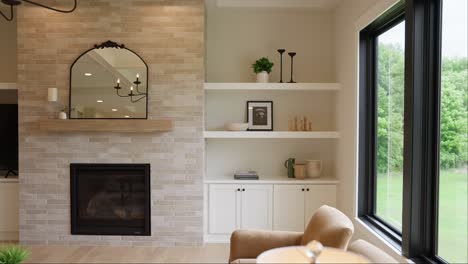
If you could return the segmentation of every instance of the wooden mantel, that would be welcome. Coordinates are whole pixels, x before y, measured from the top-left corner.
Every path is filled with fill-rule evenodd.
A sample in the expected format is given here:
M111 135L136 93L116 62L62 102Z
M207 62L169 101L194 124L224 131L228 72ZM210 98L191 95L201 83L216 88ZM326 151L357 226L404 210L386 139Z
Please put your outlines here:
M173 122L170 120L160 120L116 119L69 119L65 120L55 119L47 120L40 121L40 129L53 132L105 132L128 133L140 133L163 132L171 131L173 128Z

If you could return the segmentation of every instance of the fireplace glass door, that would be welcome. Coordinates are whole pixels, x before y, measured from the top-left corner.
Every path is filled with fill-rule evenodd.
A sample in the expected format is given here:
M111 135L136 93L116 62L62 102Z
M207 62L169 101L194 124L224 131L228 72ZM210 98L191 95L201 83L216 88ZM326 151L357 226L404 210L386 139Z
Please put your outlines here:
M72 234L97 235L150 235L150 164L71 164L71 180Z

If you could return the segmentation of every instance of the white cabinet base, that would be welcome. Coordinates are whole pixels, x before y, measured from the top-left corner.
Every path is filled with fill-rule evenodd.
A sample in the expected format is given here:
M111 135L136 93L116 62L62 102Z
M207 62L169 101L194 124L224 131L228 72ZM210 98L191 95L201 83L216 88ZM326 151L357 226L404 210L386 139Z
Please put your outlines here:
M229 243L232 232L238 229L246 229L292 231L303 232L315 210L324 205L336 206L336 184L280 184L272 184L245 183L241 184L207 184L205 190L205 228L204 243Z

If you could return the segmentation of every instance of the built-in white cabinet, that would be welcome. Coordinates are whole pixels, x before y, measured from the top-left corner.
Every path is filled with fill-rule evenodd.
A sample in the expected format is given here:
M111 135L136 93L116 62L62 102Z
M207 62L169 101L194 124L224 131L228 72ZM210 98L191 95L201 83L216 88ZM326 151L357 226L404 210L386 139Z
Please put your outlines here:
M208 209L210 213L209 216L209 233L214 234L229 234L240 226L240 202L241 196L239 195L240 185L220 184L209 185L209 194Z
M314 213L318 209L323 205L328 205L336 208L336 185L305 185L305 228Z
M273 185L247 185L225 184L209 184L209 191L208 205L209 213L209 221L208 232L211 234L223 234L228 235L237 229L253 229L272 230L272 224L273 190Z
M18 184L17 180L1 180L0 183L0 240L18 240L19 210Z
M240 229L249 229L272 230L273 200L273 185L243 185L240 193L241 195L241 222Z
M246 229L292 231L302 232L305 228L314 212L321 206L325 204L332 206L336 206L336 183L322 184L291 184L291 182L285 183L259 183L222 184L218 183L207 184L207 233L205 236L205 242L227 242L232 232L237 229Z
M300 232L304 230L305 208L305 198L304 187L301 185L274 185L274 225L273 230L296 231Z
M294 231L303 232L315 211L324 204L332 206L336 206L336 185L274 185L274 230L289 231Z

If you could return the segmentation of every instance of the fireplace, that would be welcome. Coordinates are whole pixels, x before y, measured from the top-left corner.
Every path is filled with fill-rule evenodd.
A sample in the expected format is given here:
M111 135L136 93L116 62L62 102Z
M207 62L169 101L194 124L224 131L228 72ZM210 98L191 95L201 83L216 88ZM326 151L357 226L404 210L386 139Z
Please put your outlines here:
M71 192L71 233L78 235L133 235L148 236L151 234L150 225L150 164L70 164Z

